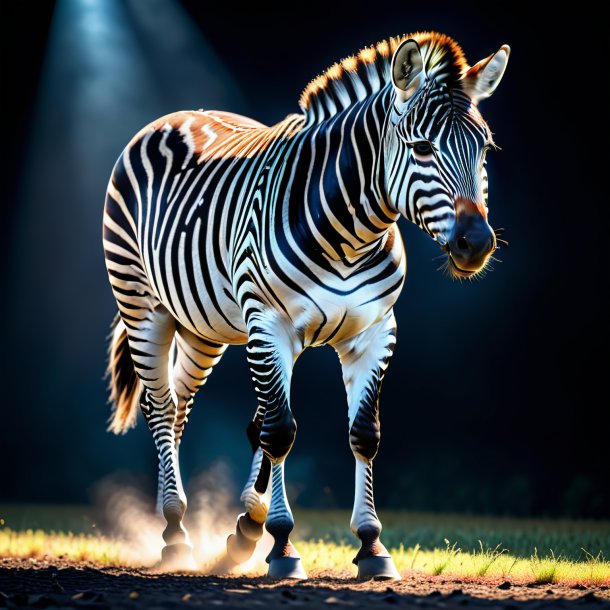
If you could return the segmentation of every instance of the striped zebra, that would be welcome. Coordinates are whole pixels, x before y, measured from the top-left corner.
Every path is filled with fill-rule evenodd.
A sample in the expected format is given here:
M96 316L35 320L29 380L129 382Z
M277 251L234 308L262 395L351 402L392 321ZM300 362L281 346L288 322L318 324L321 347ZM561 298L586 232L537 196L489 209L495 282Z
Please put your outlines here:
M250 557L265 525L275 540L268 559L270 576L306 578L299 556L289 538L294 522L285 491L284 466L298 429L289 404L292 366L306 347L330 344L339 354L348 401L349 442L355 458L355 494L351 528L362 544L354 560L360 578L400 578L389 554L380 541L381 526L373 501L372 463L380 441L378 400L382 381L396 342L396 324L393 308L403 285L406 268L405 252L396 221L402 215L426 231L446 253L448 273L460 279L482 272L496 246L496 237L487 220L486 152L494 146L491 132L478 109L478 102L492 94L504 74L510 50L507 46L470 67L457 43L445 35L427 32L387 39L335 64L309 84L300 98L300 111L269 128L249 118L218 111L182 111L162 117L141 130L121 153L108 184L103 222L103 241L109 279L118 307L110 339L108 368L113 406L109 429L122 434L135 424L138 405L152 433L159 458L159 504L165 518L163 562L186 564L191 556L191 542L181 522L187 506L178 464L179 447L195 394L205 382L229 344L245 344L258 405L247 431L254 451L250 476L241 497L246 507L227 543L227 561L237 564Z

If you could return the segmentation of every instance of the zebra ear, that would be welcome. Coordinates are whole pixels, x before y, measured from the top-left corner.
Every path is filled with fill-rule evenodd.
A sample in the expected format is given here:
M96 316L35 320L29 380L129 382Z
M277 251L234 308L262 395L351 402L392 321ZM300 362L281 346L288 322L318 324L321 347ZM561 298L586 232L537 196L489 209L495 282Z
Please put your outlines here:
M503 45L499 51L480 61L469 69L462 77L462 88L471 99L475 105L481 100L490 97L501 80L506 68L511 48L507 45Z
M409 39L402 42L396 50L393 56L391 66L391 74L392 80L398 99L405 103L413 95L418 88L424 75L423 66L423 62L419 45L414 39Z

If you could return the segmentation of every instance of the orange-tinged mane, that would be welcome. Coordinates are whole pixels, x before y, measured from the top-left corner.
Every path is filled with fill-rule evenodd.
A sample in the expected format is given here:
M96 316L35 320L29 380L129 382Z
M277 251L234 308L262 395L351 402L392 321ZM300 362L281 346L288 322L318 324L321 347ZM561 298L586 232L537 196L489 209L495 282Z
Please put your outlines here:
M451 84L457 81L468 70L469 66L459 45L449 36L435 32L418 32L397 37L391 37L376 44L362 49L356 54L348 57L334 64L308 84L301 95L299 103L309 122L319 122L383 87L390 80L390 64L393 53L402 41L409 39L415 39L420 47L428 75L446 79Z

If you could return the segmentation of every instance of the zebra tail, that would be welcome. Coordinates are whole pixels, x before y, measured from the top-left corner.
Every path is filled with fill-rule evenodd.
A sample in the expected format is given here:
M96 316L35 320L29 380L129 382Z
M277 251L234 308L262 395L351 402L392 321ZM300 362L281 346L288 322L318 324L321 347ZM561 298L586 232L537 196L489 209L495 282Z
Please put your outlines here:
M125 326L118 312L111 325L111 331L109 335L108 360L106 375L109 379L109 401L113 407L108 423L108 430L116 434L123 434L136 425L137 417L137 410L141 388L140 383L135 371L129 348Z

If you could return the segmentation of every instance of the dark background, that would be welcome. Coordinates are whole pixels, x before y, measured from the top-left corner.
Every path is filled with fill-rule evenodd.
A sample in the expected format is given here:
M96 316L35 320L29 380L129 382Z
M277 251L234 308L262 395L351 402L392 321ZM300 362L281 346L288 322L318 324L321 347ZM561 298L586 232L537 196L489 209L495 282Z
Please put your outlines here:
M504 228L511 247L500 250L501 263L482 281L455 283L436 272L437 247L415 227L401 221L409 262L406 286L397 306L398 346L382 392L382 445L375 467L378 506L514 514L610 517L609 400L607 370L608 320L605 240L608 227L607 156L602 151L608 140L608 41L605 3L578 2L567 12L534 8L533 4L427 2L294 4L276 12L253 5L246 13L232 10L232 4L169 0L61 0L56 2L2 4L2 211L0 245L2 256L2 393L0 401L0 501L86 502L96 481L120 469L145 476L153 490L156 471L152 439L142 422L124 438L106 434L105 338L116 307L106 278L101 245L101 220L105 187L115 159L134 133L157 116L180 109L215 108L246 114L269 124L298 109L298 96L308 81L334 61L386 36L432 28L454 36L473 64L508 42L513 50L503 83L482 109L502 150L489 159L491 223ZM299 433L286 467L294 501L301 506L350 506L354 469L347 439L345 398L337 359L330 347L307 351L297 364L292 395ZM186 481L218 459L229 462L240 485L248 471L249 451L244 429L255 405L242 347L231 348L199 396L180 453Z

